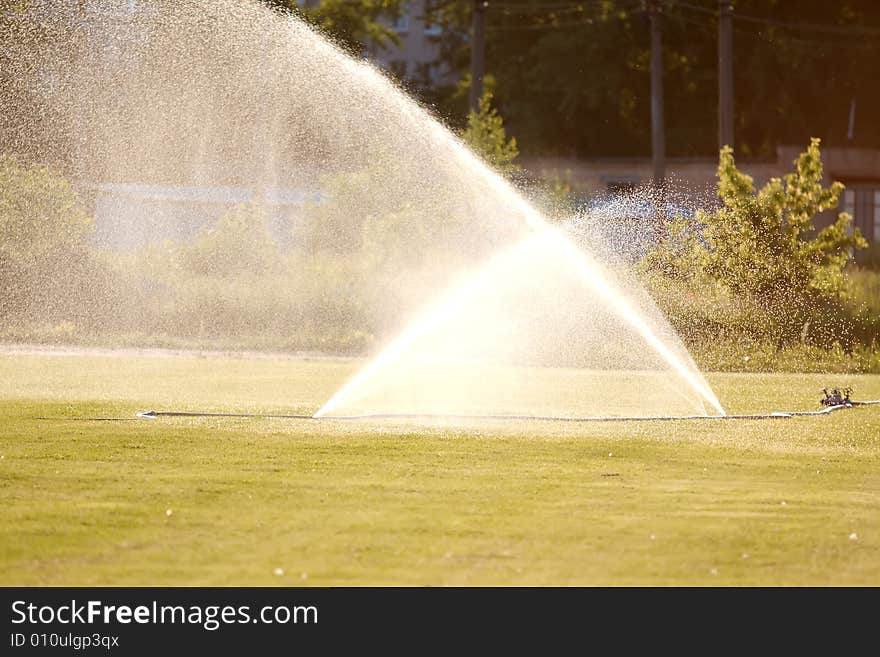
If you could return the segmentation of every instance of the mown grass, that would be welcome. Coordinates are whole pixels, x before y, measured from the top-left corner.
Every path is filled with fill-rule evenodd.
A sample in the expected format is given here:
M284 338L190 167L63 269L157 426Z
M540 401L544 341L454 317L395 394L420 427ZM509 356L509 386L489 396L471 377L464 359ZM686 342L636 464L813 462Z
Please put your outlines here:
M82 418L121 417L151 408L192 408L223 411L313 412L357 367L357 361L8 354L0 356L0 583L33 585L140 584L188 585L545 584L880 584L880 407L857 408L822 417L758 421L703 421L588 424L500 422L456 427L358 424L332 421L209 418L103 421ZM880 375L716 374L708 377L730 412L817 408L818 390L825 384L851 384L860 398L880 399Z

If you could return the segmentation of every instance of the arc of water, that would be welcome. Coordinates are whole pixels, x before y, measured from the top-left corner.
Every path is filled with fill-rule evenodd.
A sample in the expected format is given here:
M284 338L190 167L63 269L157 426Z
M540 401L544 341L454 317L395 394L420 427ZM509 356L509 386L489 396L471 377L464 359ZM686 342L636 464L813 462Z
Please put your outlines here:
M608 278L587 253L579 249L567 238L543 219L537 211L503 179L485 166L476 156L457 140L452 139L453 153L471 169L480 174L490 187L518 211L528 225L539 235L550 234L558 244L562 255L572 264L586 286L599 293L617 315L637 332L646 342L680 377L721 415L726 414L718 399L707 384L660 339L637 310L625 300L623 293ZM467 289L478 290L465 283L419 319L393 342L329 400L314 416L319 417L333 410L358 387L399 357L410 345L432 325L432 320L441 317L466 298ZM494 259L481 271L483 283L496 259ZM440 129L439 124L431 123L432 128ZM511 252L505 252L502 257L510 257ZM519 245L531 243L529 239Z
M584 283L602 296L609 304L616 314L634 328L655 352L666 362L721 415L727 415L713 391L698 377L694 375L693 368L687 366L653 331L641 315L607 279L586 252L579 250L555 228L550 227L559 248L579 272Z
M627 302L624 295L603 272L588 253L578 248L557 229L549 224L508 182L481 163L475 155L458 142L457 155L484 174L490 186L520 212L527 224L538 231L549 230L558 244L561 252L571 263L579 273L585 284L598 293L607 301L614 312L640 334L647 343L677 374L721 415L727 415L710 387L699 377L694 375L694 367L688 367L654 332L636 308Z
M62 10L36 13L51 25L80 38L85 24L88 39L69 44L99 46L102 53L116 53L120 42L138 65L133 68L120 60L119 77L95 75L93 58L48 56L38 40L30 44L31 32L14 21L13 51L32 56L15 57L22 82L13 86L26 112L34 89L50 92L46 99L63 116L79 116L83 102L100 110L109 101L119 104L119 112L92 112L82 138L69 154L83 180L105 172L129 176L185 181L195 176L200 184L250 177L267 184L277 177L296 178L280 171L282 156L303 146L303 153L292 161L337 176L387 160L400 162L391 175L391 203L381 207L393 210L416 185L421 189L418 198L430 208L432 198L461 193L455 204L437 206L439 221L446 210L479 223L482 228L498 229L493 244L514 232L524 237L549 235L561 258L617 317L638 333L687 385L722 414L723 409L685 351L655 332L649 319L591 253L580 249L544 219L528 200L374 67L350 57L295 17L279 24L278 16L252 2L205 3L198 0L184 0L132 15L133 24L120 33L99 13ZM324 414L403 353L434 323L448 317L488 281L489 272L478 273L411 326L318 412ZM227 47L229 34L242 35L250 50L232 49L229 59L203 56L190 48L191 39L179 39L180 30L205 41L209 54L217 44ZM24 130L22 145L43 136L44 121L29 122L18 110L12 119ZM264 117L262 130L243 129L240 141L229 141L231 127L242 125L241 117L255 112ZM171 115L163 102L154 108L153 97L165 100L170 91L192 102ZM230 168L225 150L234 146L241 152L240 166ZM210 130L198 130L192 142L190 120L205 121ZM338 87L355 102L341 103L330 91ZM201 81L219 77L220 86L195 84L194 70ZM381 179L365 191L377 196L384 193ZM224 84L230 88L228 99L215 93ZM280 129L293 119L296 135ZM292 75L293 85L271 84ZM51 139L47 156L60 153ZM501 257L516 257L519 246ZM45 89L47 77L59 80ZM189 145L200 155L191 156Z
M356 390L400 358L415 341L429 330L436 328L453 317L456 311L490 282L492 273L497 267L519 255L540 240L548 239L557 245L561 252L575 268L584 284L609 302L611 309L625 322L632 327L660 357L721 415L726 414L713 392L652 330L640 314L607 279L601 270L586 253L579 250L555 228L544 223L543 229L492 258L473 276L455 287L435 305L416 320L314 414L314 418L325 416L341 405Z
M314 415L315 419L321 417L332 411L348 398L351 393L400 358L415 341L429 330L438 326L452 318L457 310L487 285L495 268L514 258L534 244L537 239L544 235L533 235L494 256L475 274L456 286L435 305L410 324L408 328L396 338L375 358L329 399Z

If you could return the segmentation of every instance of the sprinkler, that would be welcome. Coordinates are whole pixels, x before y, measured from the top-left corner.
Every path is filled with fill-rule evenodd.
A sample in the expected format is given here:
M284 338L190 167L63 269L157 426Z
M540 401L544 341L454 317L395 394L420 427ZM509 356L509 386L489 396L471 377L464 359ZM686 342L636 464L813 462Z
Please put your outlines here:
M854 403L851 400L852 390L849 386L842 389L834 388L829 391L827 388L823 388L824 396L820 403L824 406L832 407L835 406L850 406Z

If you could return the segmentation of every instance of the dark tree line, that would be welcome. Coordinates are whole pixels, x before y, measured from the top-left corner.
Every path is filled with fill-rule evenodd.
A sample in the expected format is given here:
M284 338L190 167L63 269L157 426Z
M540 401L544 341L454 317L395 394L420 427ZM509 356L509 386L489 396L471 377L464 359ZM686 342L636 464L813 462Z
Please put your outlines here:
M499 0L487 6L487 72L493 82L496 101L524 152L594 156L647 155L650 145L649 29L643 0ZM735 0L734 39L736 144L739 154L756 157L771 155L777 143L805 143L813 136L822 137L824 146L880 147L880 4L873 0ZM671 155L710 155L717 152L717 0L663 0L667 148ZM299 11L347 44L376 39L389 44L395 39L381 29L381 15L398 11L400 3L375 0L315 0ZM473 0L435 0L427 5L431 19L446 27L441 37L442 63L461 79L467 77L470 56L468 36ZM467 100L461 84L430 85L425 79L409 81L410 87L456 127L466 122ZM264 0L271 4L296 5L286 0Z

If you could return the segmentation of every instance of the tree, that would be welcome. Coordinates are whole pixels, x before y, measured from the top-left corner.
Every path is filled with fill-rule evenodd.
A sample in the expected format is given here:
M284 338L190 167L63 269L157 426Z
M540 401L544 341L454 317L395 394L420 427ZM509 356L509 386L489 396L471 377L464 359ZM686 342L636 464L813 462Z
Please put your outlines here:
M223 278L235 278L248 275L256 277L275 271L280 265L279 249L270 231L268 217L264 209L258 203L233 207L214 224L203 229L197 239L176 249L178 264L190 275Z
M709 275L724 281L733 291L758 295L779 292L837 297L844 292L842 269L851 260L851 250L868 246L858 229L850 229L852 218L848 213L840 213L831 225L817 232L814 223L815 216L821 212L837 207L844 186L836 181L829 187L823 187L823 171L818 138L813 138L807 150L795 161L796 171L781 178L773 178L757 193L752 178L737 169L731 149L726 146L721 152L718 172L720 197L724 205L715 213L698 212L697 221L706 226L702 233L708 248L698 250L699 261Z
M577 3L549 3L538 0L507 0L502 4L488 3L486 69L497 78L496 98L503 102L508 127L517 135L524 153L589 156L649 154L650 137L649 33L642 1L617 0ZM880 111L880 88L862 82L880 78L880 41L874 36L880 27L880 5L873 0L846 0L842 2L768 2L764 0L736 0L736 15L749 18L735 21L736 147L740 155L772 157L777 143L800 143L817 134L828 144L867 147L880 147L880 123L867 119ZM717 0L695 0L685 3L663 1L664 59L667 143L670 156L698 156L717 152ZM463 76L469 68L470 2L434 2L431 19L444 25L443 56L447 67ZM847 136L850 100L857 96L854 139Z
M371 45L382 47L390 43L399 43L399 37L392 29L388 19L396 16L400 13L403 0L317 0L313 2L301 3L296 0L262 0L268 5L295 13L308 22L320 28L349 49L358 52Z
M825 187L818 139L814 137L806 151L797 158L795 171L781 178L774 178L757 191L753 179L736 168L732 151L727 147L721 150L718 171L718 191L722 206L714 211L699 210L693 219L677 217L668 223L665 236L641 263L644 270L678 282L678 287L703 300L696 305L711 306L717 318L724 314L709 299L730 299L736 308L748 309L741 322L768 325L780 342L798 326L806 335L807 323L825 315L822 320L834 319L847 292L844 268L850 261L854 250L868 245L857 229L851 228L852 216L843 212L827 227L817 230L813 221L819 213L837 207L843 185L837 181Z
M508 140L504 126L503 119L492 105L492 94L487 90L479 100L479 111L471 111L468 116L468 124L462 135L463 140L477 153L482 156L485 160L503 174L509 174L520 170L520 166L513 162L519 154L516 139L512 137Z
M78 196L67 181L46 167L25 165L13 157L0 155L0 318L20 315L40 306L58 309L77 298L82 289L89 264L88 242L93 226L92 218L86 213Z

